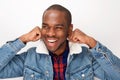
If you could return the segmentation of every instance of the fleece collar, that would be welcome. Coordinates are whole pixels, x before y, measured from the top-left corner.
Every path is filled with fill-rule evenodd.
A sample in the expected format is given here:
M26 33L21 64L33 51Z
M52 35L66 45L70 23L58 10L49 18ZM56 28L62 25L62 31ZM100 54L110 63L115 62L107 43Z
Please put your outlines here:
M75 43L69 42L69 45L70 55L77 54L81 53L82 51L81 44L77 43ZM43 41L44 40L40 40L37 45L36 52L42 54L40 53L45 54L49 55L49 53Z

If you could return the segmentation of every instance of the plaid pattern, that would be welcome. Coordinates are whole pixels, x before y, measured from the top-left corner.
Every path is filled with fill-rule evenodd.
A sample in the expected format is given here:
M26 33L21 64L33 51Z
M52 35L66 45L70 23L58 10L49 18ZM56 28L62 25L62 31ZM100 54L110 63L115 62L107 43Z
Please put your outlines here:
M58 56L60 57L53 57L53 64L54 76L54 80L65 80L65 76L64 78L65 75L64 74L66 69L67 63L64 63L63 60L63 56Z
M67 45L66 49L63 54L63 55L58 56L53 54L50 52L51 57L53 65L54 75L54 80L65 80L65 73L67 65L67 59L69 51L68 45Z

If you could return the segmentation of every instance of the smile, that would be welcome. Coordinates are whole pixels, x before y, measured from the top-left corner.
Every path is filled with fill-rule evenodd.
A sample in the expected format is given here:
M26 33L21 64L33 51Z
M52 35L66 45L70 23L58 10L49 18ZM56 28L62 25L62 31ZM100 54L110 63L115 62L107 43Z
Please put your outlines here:
M48 40L48 42L53 43L57 41L58 40Z

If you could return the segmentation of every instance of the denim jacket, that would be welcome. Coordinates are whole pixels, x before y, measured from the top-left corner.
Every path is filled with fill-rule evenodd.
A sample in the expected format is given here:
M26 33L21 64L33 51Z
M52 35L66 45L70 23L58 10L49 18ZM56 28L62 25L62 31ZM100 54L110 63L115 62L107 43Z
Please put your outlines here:
M24 78L22 79L27 80L53 80L53 70L51 58L43 42L41 40L38 47L33 47L27 50L27 51L20 54L17 54L17 52L21 50L25 45L23 42L18 39L11 41L3 45L0 49L0 78L6 78L19 77L23 76ZM101 44L102 43L97 42L97 44L94 48L90 49L86 47L81 47L81 45L76 43L71 43L70 41L69 45L70 51L68 58L68 63L65 74L66 80L94 80L95 78L95 77L100 80L120 80L120 59L119 59L114 55L113 55L111 51Z

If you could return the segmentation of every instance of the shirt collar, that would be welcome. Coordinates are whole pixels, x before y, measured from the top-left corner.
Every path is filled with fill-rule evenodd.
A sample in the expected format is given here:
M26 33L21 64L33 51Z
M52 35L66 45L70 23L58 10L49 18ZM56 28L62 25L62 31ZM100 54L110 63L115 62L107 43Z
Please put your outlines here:
M82 51L81 44L77 43L69 42L68 40L69 48L69 53L70 55L77 54L81 53ZM37 45L36 52L41 54L45 54L49 55L49 52L46 47L43 41L44 40L40 40Z

